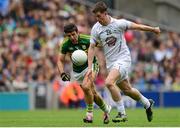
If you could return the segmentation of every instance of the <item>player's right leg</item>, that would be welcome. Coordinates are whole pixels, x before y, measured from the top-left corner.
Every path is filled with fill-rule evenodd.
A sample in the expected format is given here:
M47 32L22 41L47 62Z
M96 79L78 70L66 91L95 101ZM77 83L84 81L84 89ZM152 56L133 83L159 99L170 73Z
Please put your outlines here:
M119 77L119 75L120 75L118 70L113 68L109 73L105 81L105 84L106 86L109 90L111 94L113 100L115 101L118 112L118 115L111 121L116 122L123 122L127 121L127 118L124 105L122 99L121 100L121 95L119 90L115 84L114 84Z

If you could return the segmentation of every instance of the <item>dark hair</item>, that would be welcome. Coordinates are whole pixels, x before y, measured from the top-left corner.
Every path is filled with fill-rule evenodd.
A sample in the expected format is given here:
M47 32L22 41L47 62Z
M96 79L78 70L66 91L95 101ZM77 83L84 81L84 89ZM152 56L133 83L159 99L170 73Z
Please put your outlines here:
M75 31L77 32L78 30L77 26L75 24L71 23L64 26L64 33L69 33Z
M107 7L108 8L106 4L102 1L98 2L97 2L93 8L92 11L93 13L102 12L100 13L107 11Z

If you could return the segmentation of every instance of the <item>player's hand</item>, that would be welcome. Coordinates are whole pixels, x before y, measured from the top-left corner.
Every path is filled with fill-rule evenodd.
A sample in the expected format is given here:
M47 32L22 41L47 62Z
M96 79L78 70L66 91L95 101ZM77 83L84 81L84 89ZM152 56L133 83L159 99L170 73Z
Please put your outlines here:
M62 80L65 81L70 81L70 77L71 78L69 74L65 73L62 73L61 76Z
M88 78L92 79L92 69L88 69L87 73L85 74L89 77Z
M154 27L154 33L157 33L155 34L160 35L161 31L159 27Z

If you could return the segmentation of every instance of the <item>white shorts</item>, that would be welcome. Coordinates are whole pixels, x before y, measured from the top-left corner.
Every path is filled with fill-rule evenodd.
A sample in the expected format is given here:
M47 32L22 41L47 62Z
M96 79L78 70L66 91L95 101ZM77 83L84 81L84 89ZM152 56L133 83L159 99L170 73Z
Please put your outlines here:
M111 65L108 66L108 71L112 70L113 69L117 69L119 71L120 75L119 79L115 82L118 83L119 83L123 80L128 78L128 76L131 66L131 60L127 59L121 60L123 59L119 59L119 60L112 62Z
M83 72L78 73L73 71L73 76L74 80L78 82L80 84L82 84L83 80L85 75L88 70L88 66L87 68L82 71ZM92 70L92 71L96 73L96 75L97 75L99 71L99 67L98 63L93 63Z

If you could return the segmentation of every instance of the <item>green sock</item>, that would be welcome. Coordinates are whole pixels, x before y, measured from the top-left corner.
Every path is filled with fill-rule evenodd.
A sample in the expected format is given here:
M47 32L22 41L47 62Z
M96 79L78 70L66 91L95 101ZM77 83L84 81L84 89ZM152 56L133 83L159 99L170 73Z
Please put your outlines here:
M93 104L87 104L87 112L93 112Z
M107 111L107 106L103 101L102 104L99 106L102 111L107 112L108 110Z

